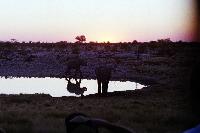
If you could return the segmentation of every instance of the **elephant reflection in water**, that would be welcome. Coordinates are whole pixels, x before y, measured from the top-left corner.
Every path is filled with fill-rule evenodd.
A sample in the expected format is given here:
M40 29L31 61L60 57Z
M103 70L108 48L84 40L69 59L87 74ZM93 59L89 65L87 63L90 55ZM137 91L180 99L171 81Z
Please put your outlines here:
M68 79L67 77L66 79L68 82L67 86L67 90L71 93L76 93L74 94L83 96L83 93L88 90L87 89L86 87L81 87L83 88L80 87L81 81L81 80L80 78L78 82L78 79L75 79L75 83L72 83L70 78Z

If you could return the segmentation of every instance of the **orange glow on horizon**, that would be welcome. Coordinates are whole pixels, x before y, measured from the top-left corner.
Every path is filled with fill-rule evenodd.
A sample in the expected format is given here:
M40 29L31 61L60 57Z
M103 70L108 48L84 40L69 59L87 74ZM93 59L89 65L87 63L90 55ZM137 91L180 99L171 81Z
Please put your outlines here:
M111 34L105 33L101 34L98 34L97 36L97 34L90 37L88 36L89 37L88 40L88 41L92 41L96 42L96 41L100 43L107 42L113 42L111 43L119 42L120 37L119 37L115 34L113 34L109 33Z
M108 37L103 37L99 39L97 39L97 42L116 42L116 40L112 38Z

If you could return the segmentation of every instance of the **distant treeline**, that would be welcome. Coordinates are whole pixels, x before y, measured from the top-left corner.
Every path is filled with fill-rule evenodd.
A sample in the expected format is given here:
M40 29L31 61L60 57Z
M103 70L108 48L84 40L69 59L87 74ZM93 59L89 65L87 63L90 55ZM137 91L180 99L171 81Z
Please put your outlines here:
M35 42L31 41L27 42L18 42L17 40L13 39L10 40L12 41L0 41L0 45L2 46L3 45L22 45L26 46L24 45L31 46L50 46L65 45L69 46L70 45L91 45L89 44L96 45L105 45L109 44L110 46L115 45L122 45L120 44L127 45L134 45L138 44L142 45L151 44L155 45L157 44L161 45L159 44L196 44L199 42L184 42L180 40L181 41L174 42L169 39L171 38L166 38L168 39L160 39L156 41L143 42L139 42L136 40L135 40L131 42L124 42L112 43L108 41L109 42L95 42L91 41L88 43L75 42L75 43L65 41L55 42Z
M138 53L138 56L143 53L146 54L158 55L167 56L171 56L179 52L192 53L197 53L192 51L196 50L194 51L199 51L200 47L199 43L197 42L184 42L180 41L176 42L173 42L169 39L159 39L161 40L146 42L137 42L136 40L132 42L128 42L112 43L109 42L105 43L89 42L91 43L72 43L64 41L57 42L55 43L28 42L7 41L7 42L0 41L0 56L4 54L6 52L8 53L13 51L22 51L20 52L31 50L43 50L52 51L50 50L58 51L66 53L66 51L67 51L73 54L78 54L82 51L95 51L100 53L103 52L122 52L120 51L129 52L133 52Z

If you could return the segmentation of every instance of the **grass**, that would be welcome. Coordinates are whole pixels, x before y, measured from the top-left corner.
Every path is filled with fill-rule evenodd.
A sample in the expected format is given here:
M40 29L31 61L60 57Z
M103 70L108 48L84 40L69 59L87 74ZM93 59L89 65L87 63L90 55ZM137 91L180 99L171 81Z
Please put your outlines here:
M29 99L34 100L31 104L25 101L23 102L9 102L9 97L5 98L1 97L1 104L0 127L4 128L6 131L11 132L40 132L47 133L52 132L65 133L65 128L64 121L65 117L72 113L77 112L81 112L87 115L92 117L104 119L116 124L123 125L130 128L136 132L141 133L160 133L167 132L174 133L183 131L192 126L195 125L198 120L189 110L188 102L182 102L187 101L187 97L182 95L185 92L171 89L156 85L137 92L133 92L128 96L119 96L97 97L73 98L56 98L46 97L35 99L36 96L29 96ZM19 98L20 100L21 95L15 98Z
M9 112L4 112L0 114L0 122L1 128L3 128L6 132L11 133L19 132L23 133L32 132L32 126L33 128L32 121L28 118L26 117L28 116L24 116L24 114L14 111L7 111Z

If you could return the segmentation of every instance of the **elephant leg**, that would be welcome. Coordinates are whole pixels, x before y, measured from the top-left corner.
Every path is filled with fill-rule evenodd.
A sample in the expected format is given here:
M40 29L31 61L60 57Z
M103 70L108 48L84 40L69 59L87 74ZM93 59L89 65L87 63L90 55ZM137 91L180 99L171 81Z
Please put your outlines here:
M81 79L82 77L82 72L83 71L79 70L80 76Z
M75 74L75 76L77 79L79 75L80 77L79 78L82 78L82 73L80 69L76 69Z
M74 72L73 76L75 77L72 78L77 78L78 69L77 71L75 68Z
M103 82L102 87L103 94L106 94L108 91L108 83L110 82Z
M70 78L71 80L72 76L71 74L73 73L73 70L69 68L68 68L65 73L65 76Z
M98 80L97 78L98 88L98 94L101 94L101 80Z
M69 70L67 69L66 68L65 72L64 76L65 74L65 77L66 79L69 73Z

